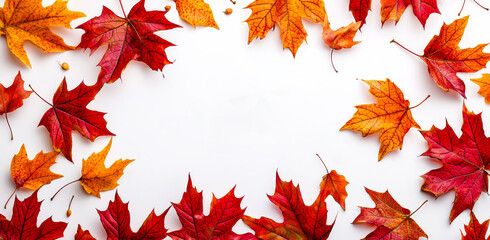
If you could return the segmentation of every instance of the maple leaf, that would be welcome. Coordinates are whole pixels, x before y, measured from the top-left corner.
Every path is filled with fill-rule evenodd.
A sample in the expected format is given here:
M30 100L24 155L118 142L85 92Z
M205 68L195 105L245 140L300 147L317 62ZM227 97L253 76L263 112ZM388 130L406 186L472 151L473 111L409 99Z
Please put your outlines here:
M29 97L32 91L26 91L24 88L24 82L19 71L14 80L14 81L10 87L6 88L0 83L0 98L1 102L0 107L0 115L5 114L6 121L9 127L11 135L11 140L13 140L13 134L8 118L7 113L15 110L23 105L23 100Z
M377 104L356 105L357 111L354 115L340 130L349 129L362 132L363 138L378 131L381 131L379 138L381 145L378 156L378 162L389 152L397 148L401 149L403 144L403 139L405 135L411 127L420 128L413 118L411 112L412 109L420 105L422 103L410 108L410 102L404 99L402 91L392 82L388 78L386 81L370 80L362 80L370 86L369 92L378 100ZM423 103L429 96L422 101Z
M43 99L48 104L52 107L43 116L39 124L46 127L50 134L55 151L61 152L69 161L73 162L71 153L72 145L72 139L71 132L75 130L93 142L97 136L114 136L106 127L106 122L103 117L106 113L90 110L86 108L87 104L91 102L102 87L102 84L96 84L92 86L86 86L83 82L73 90L69 91L67 89L66 79L64 78L53 97L53 105Z
M321 157L317 153L317 156L323 164L327 172L327 174L323 176L323 180L320 184L320 188L327 196L331 195L338 204L345 210L345 200L347 196L346 187L349 183L344 176L339 174L334 170L330 172Z
M283 49L289 48L295 57L297 50L304 40L306 40L307 33L302 22L302 18L308 19L316 23L322 22L325 17L325 8L323 0L256 0L246 7L252 10L252 13L246 21L249 27L249 31L248 44L254 39L260 37L260 39L265 38L269 30L273 28L277 24L280 30L280 34L283 44Z
M90 233L88 230L83 230L80 225L78 225L77 232L75 236L75 240L96 240Z
M70 29L70 21L86 16L83 13L67 10L67 1L57 0L50 6L46 7L41 6L42 0L6 0L3 8L0 8L0 35L6 36L8 46L12 53L20 59L25 64L31 67L29 60L23 46L25 41L30 41L41 48L45 53L56 52L60 52L75 49L65 44L62 38L50 31L49 27L60 26Z
M404 11L411 3L413 12L423 26L424 28L428 18L430 14L435 13L440 13L437 4L437 0L381 0L381 21L384 25L384 22L391 19L395 20L395 24L398 22Z
M488 104L490 104L490 74L483 74L481 78L475 79L471 79L471 81L472 81L480 86L478 93L485 98L485 102Z
M260 239L268 240L277 239L300 240L308 239L313 240L322 240L327 239L332 229L333 225L327 225L327 210L325 200L327 196L324 191L320 191L318 196L314 203L310 206L306 206L301 195L299 186L294 186L292 182L285 182L281 180L278 173L276 171L276 187L274 195L268 196L271 202L279 207L284 217L284 223L278 223L271 219L264 217L257 219L247 216L242 218L247 225L255 231L255 235Z
M420 226L410 217L416 212L427 202L427 200L416 210L413 213L409 210L401 206L391 195L388 190L383 193L378 192L365 188L365 189L375 204L375 208L371 208L361 207L361 213L356 218L353 223L366 223L374 225L378 227L372 232L367 235L364 239L409 240L417 240L421 237L429 238Z
M184 192L182 199L179 203L172 203L182 225L181 229L168 234L173 240L201 239L228 240L226 239L241 240L256 239L253 235L249 233L241 235L234 233L232 229L238 220L243 216L245 209L241 209L240 205L243 198L237 198L234 194L234 188L229 191L226 195L218 199L213 195L209 216L203 215L203 199L202 192L197 192L196 188L192 186L192 181L189 174L186 192Z
M371 9L371 4L372 0L350 0L349 5L349 9L352 13L356 21L357 22L361 21L361 25L360 26L364 25L366 22L366 18L368 14L368 13Z
M63 177L64 176L51 172L49 168L54 164L58 153L54 152L43 153L42 151L37 154L33 160L29 160L27 155L26 150L23 144L18 154L14 155L11 162L11 174L13 179L16 186L14 191L7 201L6 205L10 199L19 188L24 187L29 189L36 190L56 179Z
M145 0L140 0L131 10L127 16L126 15L123 8L124 18L117 16L109 9L104 6L101 15L93 18L77 27L84 30L81 41L77 48L90 48L92 53L104 44L108 44L107 50L98 65L102 67L98 77L98 82L111 83L120 78L122 72L131 60L135 60L143 62L149 66L152 70L162 70L165 65L173 63L168 60L165 49L173 44L154 34L155 31L166 30L181 27L171 22L166 19L165 15L168 11L146 11L144 6Z
M460 49L458 45L462 37L468 21L468 16L456 20L452 23L448 25L444 24L441 28L439 35L435 35L425 48L424 55L419 55L409 50L394 40L392 41L411 53L421 58L427 64L430 77L445 91L454 90L466 98L465 93L465 87L464 83L457 75L458 72L476 72L484 68L487 63L490 59L490 54L481 51L489 44L480 44L473 48Z
M445 129L439 129L434 126L429 131L421 131L422 135L428 143L428 150L423 155L439 160L442 164L441 168L435 169L423 175L424 182L422 186L422 190L433 194L437 197L454 189L456 193L455 200L450 215L450 222L452 222L460 213L466 209L472 209L482 192L488 192L488 171L490 168L490 138L486 137L483 128L481 113L476 115L472 112L468 111L465 105L463 105L463 117L462 134L459 139L447 121Z
M464 226L466 234L465 236L461 231L462 240L487 240L490 239L490 237L487 239L485 238L488 228L490 219L485 221L481 224L479 222L473 212L471 212L470 216L471 216L469 224Z
M38 228L37 225L38 217L40 210L41 202L38 202L37 191L35 191L31 196L22 201L15 199L13 210L12 220L7 220L4 216L0 214L0 239L7 240L54 240L63 237L63 233L68 223L60 222L53 222L51 217L42 222Z
M195 28L197 25L219 29L219 28L214 19L212 10L208 4L202 0L175 0L176 8L181 18L182 19L190 24Z

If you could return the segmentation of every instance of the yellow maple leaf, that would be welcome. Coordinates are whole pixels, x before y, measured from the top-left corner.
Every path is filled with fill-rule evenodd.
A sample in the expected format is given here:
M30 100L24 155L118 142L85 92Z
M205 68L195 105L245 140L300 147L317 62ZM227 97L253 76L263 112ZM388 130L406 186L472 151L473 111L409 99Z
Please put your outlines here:
M471 79L473 82L480 86L478 93L485 98L485 102L488 104L490 104L490 74L483 74L481 78L475 79Z
M354 115L340 130L349 129L362 132L363 137L364 137L379 131L381 132L379 138L381 145L378 156L378 162L389 152L397 148L401 149L403 144L403 139L405 135L411 127L420 128L413 118L410 110L422 103L410 108L410 102L404 99L403 92L392 82L388 78L386 81L370 80L362 80L370 86L369 92L378 100L377 104L356 105L357 111Z
M0 8L0 35L6 36L8 46L12 53L19 58L22 62L30 67L31 65L23 46L25 41L30 41L47 53L54 52L60 52L74 49L74 47L66 45L61 37L50 31L49 27L56 26L60 26L71 29L70 22L75 19L86 16L83 13L67 10L67 1L60 0L56 0L51 6L43 7L40 0L6 0L3 8Z
M308 19L316 23L322 22L325 17L325 6L323 0L257 0L245 7L252 10L252 13L246 21L249 27L249 32L248 43L257 38L263 39L272 28L277 24L280 30L280 34L283 44L283 49L289 48L295 57L297 50L304 40L306 40L307 33L302 23L302 19Z
M214 19L212 10L208 4L202 0L175 0L177 10L181 19L182 19L190 24L195 28L197 24L198 25L208 27L213 27L219 29L217 24Z

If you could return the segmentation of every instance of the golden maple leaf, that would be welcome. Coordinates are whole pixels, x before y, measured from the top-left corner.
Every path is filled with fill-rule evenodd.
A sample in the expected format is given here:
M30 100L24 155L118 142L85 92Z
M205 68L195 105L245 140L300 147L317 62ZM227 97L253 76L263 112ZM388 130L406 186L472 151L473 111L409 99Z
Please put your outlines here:
M67 1L60 0L56 0L51 6L43 7L40 0L6 0L3 8L0 8L0 35L6 36L8 46L12 53L19 58L22 62L30 67L30 62L23 47L24 42L30 41L47 53L54 52L60 52L74 49L74 47L66 45L61 37L50 31L49 27L56 26L60 26L71 29L70 22L75 19L86 16L83 13L67 10Z
M127 165L133 161L128 159L124 160L120 159L115 162L108 168L105 167L105 160L110 149L112 142L112 138L107 146L99 153L94 153L87 159L83 161L82 166L82 175L79 180L85 191L90 194L95 196L100 197L100 191L106 191L111 190L117 187L119 178L123 175L123 171Z
M271 29L277 24L280 30L280 34L283 44L283 48L289 48L295 57L297 50L304 40L306 40L307 33L302 22L302 18L308 19L316 23L322 22L325 17L325 6L323 0L256 0L246 7L252 10L252 13L246 21L249 27L249 32L248 43L259 36L261 40L265 37L270 29Z
M202 0L175 0L176 8L181 18L182 19L190 24L195 28L197 24L198 25L208 27L213 27L219 29L217 24L214 19L212 10L208 4Z
M410 102L404 99L402 91L392 82L388 78L386 81L370 80L362 80L370 86L369 92L378 100L377 104L356 105L357 111L354 115L340 130L349 129L362 132L363 137L364 137L379 131L381 132L379 138L381 145L378 156L378 162L389 152L397 148L401 150L403 143L403 139L405 135L411 127L420 128L413 118L410 110L418 106L422 103L410 108Z
M488 104L490 104L490 74L483 74L481 78L475 79L471 79L473 82L480 86L478 93L485 98L485 102Z

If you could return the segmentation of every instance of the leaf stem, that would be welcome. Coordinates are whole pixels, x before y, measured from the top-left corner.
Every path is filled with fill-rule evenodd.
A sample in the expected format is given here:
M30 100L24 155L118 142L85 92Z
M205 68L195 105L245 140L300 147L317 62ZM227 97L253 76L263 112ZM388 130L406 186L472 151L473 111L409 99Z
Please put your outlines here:
M422 57L421 55L417 54L414 52L408 49L399 43L395 40L394 39L389 42L391 43L395 43L402 48L407 51L413 54L414 55L419 56L417 57Z
M331 64L335 72L338 73L338 71L335 67L333 60L333 54L334 50L332 47L330 56L331 60Z
M59 192L63 189L69 185L70 185L76 182L80 181L80 179L79 179L72 181L68 183L63 186L54 194L50 200L52 201Z
M327 172L328 175L329 173L329 171L325 163L319 154L316 154L316 155L320 160L324 166Z
M459 17L461 13L462 12L466 2L466 0L464 0L461 8L458 14Z
M427 100L430 96L431 95L427 95L427 97L418 104L414 106L409 108L410 109L411 109L415 108L419 106Z
M10 200L14 195L18 188L19 187L16 187L6 202L4 206L4 209L8 208L7 207L7 205Z
M124 16L127 20L127 15L126 14L121 0L119 0L120 5Z
M428 200L425 200L416 210L409 215L410 218L413 214L414 214L424 205L426 205L424 204L428 202Z
M42 100L46 103L52 107L54 107L54 106L43 98L34 90L30 84L29 85L30 89Z
M5 116L6 122L9 128L11 135L11 140L13 140L13 132L10 124L8 119L8 115L6 111L5 113Z
M478 2L475 0L474 1L475 3L482 8L488 11L489 11L489 8L483 6Z

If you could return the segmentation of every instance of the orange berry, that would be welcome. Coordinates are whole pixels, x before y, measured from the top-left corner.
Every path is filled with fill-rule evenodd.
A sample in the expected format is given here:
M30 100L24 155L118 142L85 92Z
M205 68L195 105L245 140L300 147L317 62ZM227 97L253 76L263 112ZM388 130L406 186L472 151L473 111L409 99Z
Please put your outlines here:
M165 5L165 10L168 11L172 8L170 7L172 6L168 5L166 7Z
M230 8L228 8L223 12L228 15L232 13L234 11Z
M62 62L61 68L64 70L69 70L69 66L68 63L64 62L63 64Z
M71 209L68 209L66 213L67 217L70 217L72 213Z

